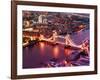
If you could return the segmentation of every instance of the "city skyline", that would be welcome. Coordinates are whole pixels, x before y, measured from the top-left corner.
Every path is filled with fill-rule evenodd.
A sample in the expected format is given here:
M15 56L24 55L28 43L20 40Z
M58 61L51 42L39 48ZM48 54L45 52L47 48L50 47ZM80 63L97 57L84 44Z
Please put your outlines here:
M71 13L54 12L36 11L23 11L23 18L22 16L23 22L23 68L40 68L44 67L47 68L52 67L56 67L81 66L89 66L89 36L90 38L89 29L89 14ZM27 55L25 54L30 54L33 56ZM30 61L33 60L33 63ZM39 59L36 58L41 58Z

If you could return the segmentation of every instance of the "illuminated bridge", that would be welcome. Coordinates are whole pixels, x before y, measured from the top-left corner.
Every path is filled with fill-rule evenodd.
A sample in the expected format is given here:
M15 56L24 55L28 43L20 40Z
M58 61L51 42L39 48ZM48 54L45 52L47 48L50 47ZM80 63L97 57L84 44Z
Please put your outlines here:
M74 43L69 34L65 35L67 36L62 36L58 35L56 31L53 31L53 33L51 37L50 38L46 38L45 36L40 34L39 38L38 36L39 41L45 41L55 44L59 44L64 46L68 46L79 49L84 49L88 51L89 51L89 45L88 43L90 42L88 40L84 40L84 42L82 44L78 45ZM25 37L30 38L31 41L36 39L34 38L36 37L28 36L22 36ZM28 42L24 43L23 42L23 46L29 44ZM65 40L63 41L59 41L59 38ZM88 45L87 45L87 44L88 44Z

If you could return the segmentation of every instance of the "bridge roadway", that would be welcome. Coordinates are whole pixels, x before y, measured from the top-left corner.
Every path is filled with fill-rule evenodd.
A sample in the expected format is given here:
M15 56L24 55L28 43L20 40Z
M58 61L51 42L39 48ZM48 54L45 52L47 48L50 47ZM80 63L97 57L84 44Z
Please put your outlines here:
M62 36L57 36L53 37L56 39L52 39L52 37L48 38L44 38L43 36L38 38L40 39L38 40L42 41L46 41L51 43L58 44L65 46L70 46L76 48L81 49L82 45L76 45L69 36L64 36L66 37ZM57 39L58 37L61 38L65 39L65 42L57 41L56 37ZM29 44L28 42L24 43L23 42L23 46L25 46ZM32 37L30 36L22 36L25 37L30 38L32 41ZM68 43L67 44L67 42L68 42Z
M53 43L58 44L65 46L70 46L74 48L81 49L81 45L77 45L72 41L73 40L69 41L70 39L67 40L71 43L67 44L66 42L61 42L56 40L56 41L44 38L44 39L41 40ZM63 38L65 38L64 36ZM61 37L61 36L60 35L60 37Z

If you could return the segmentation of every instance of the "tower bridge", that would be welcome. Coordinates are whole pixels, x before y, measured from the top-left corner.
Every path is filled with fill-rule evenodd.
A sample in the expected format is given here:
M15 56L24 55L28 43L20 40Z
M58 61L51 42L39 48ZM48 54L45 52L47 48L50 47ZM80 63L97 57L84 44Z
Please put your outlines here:
M56 44L56 43L59 44L66 46L75 47L73 48L82 49L87 49L85 50L89 51L89 47L88 49L89 45L86 44L90 42L87 40L85 40L82 44L78 45L75 43L74 42L71 38L69 34L68 34L65 36L58 35L56 31L53 31L53 33L51 37L50 38L46 38L44 35L40 34L39 41L45 41L50 42ZM34 37L30 36L22 36L25 37L29 37L31 39L29 40L33 40L36 39ZM58 38L64 39L64 41L63 42L58 40ZM33 38L34 38L34 39L33 39Z

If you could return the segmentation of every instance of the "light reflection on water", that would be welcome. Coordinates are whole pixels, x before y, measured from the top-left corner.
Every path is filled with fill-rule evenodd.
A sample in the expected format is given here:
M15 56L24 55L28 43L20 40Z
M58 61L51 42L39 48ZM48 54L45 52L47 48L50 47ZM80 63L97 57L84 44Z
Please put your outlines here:
M40 49L43 54L45 48L43 47L45 47L45 43L41 42L40 44L39 42Z
M57 46L56 45L53 49L54 58L58 58L59 54L59 47Z
M35 45L31 46L30 46L23 48L23 68L40 68L41 66L41 64L40 63L49 61L50 59L55 58L56 58L60 61L64 60L67 56L68 56L74 51L76 50L66 49L62 46L60 45L52 45L48 43L44 42L40 42ZM88 31L84 31L83 35L82 33L79 33L73 36L71 36L72 40L73 40L77 43L82 43L80 41L84 40L86 37L89 37L89 32Z
M74 51L69 49L68 49L64 49L64 52L66 56L68 56Z
M24 53L23 57L24 55L23 60L23 68L37 68L41 67L41 64L40 63L44 62L48 62L49 60L54 58L57 59L59 60L57 61L61 61L65 59L66 57L67 56L71 54L72 52L72 50L68 49L63 49L65 48L59 45L51 45L48 43L44 42L40 42L36 44L37 45L26 47L27 48L23 48L23 53Z

